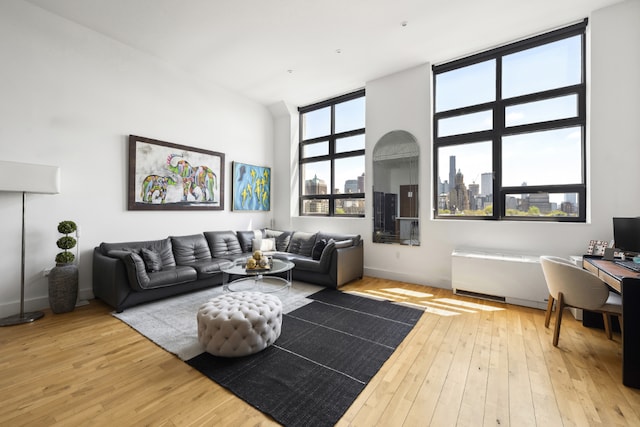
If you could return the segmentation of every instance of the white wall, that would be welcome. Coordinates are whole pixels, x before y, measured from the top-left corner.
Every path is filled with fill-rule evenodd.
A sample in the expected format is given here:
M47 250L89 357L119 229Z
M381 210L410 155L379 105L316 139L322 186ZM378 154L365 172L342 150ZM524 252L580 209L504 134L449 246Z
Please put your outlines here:
M580 224L439 220L432 220L431 98L431 72L428 64L378 79L367 83L366 142L367 155L366 176L371 177L372 166L371 155L376 142L387 132L398 129L406 130L415 136L420 147L420 236L421 246L404 246L372 243L371 182L367 182L367 206L365 219L293 217L293 229L360 232L365 240L365 274L446 288L451 286L451 252L456 248L475 248L529 254L550 254L564 256L583 253L590 239L610 240L612 236L612 216L640 216L640 200L635 184L640 182L640 25L640 1L631 0L594 12L589 18L588 89L589 119L588 130L588 198L589 222ZM291 192L292 204L297 200L298 192Z
M104 240L109 242L152 239L219 229L241 230L269 225L272 213L231 213L231 161L239 161L264 166L273 165L273 121L267 108L221 89L206 87L142 53L19 0L0 2L0 125L0 159L10 161L56 165L62 169L62 192L58 195L28 195L26 210L26 310L47 308L47 282L41 271L54 265L58 221L74 220L81 226L80 253L80 293L83 298L91 298L92 248ZM127 211L127 138L131 134L225 153L225 211L167 211ZM0 266L0 318L19 311L21 194L0 193L0 231L3 240Z

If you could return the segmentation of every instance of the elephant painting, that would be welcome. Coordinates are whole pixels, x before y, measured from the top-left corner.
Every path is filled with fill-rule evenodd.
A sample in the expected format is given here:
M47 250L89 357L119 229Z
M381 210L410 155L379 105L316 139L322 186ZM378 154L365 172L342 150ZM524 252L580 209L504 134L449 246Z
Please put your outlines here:
M208 166L191 166L188 161L182 159L180 155L171 154L167 158L167 169L171 172L177 175L182 179L183 189L183 201L187 201L190 194L196 201L216 201L215 193L218 189L218 182L216 174Z
M225 157L222 153L131 135L129 135L129 161L128 194L127 201L129 210L224 210L225 180Z
M156 200L159 200L163 205L165 202L167 193L168 185L175 185L178 183L171 177L162 176L156 175L149 175L143 180L142 185L141 198L144 203L152 203Z

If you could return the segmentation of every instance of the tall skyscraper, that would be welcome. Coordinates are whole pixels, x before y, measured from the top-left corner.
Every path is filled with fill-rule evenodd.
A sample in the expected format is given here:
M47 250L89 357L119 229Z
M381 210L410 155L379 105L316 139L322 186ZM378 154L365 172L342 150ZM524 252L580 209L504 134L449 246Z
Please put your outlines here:
M305 194L327 194L327 186L324 180L320 179L315 174L314 178L305 181Z
M493 176L492 172L488 172L486 173L482 173L481 176L481 185L480 194L484 196L491 196L493 192Z
M362 173L363 174L357 177L358 184L357 188L357 192L362 193L366 192L365 191L365 175L366 174Z
M356 179L345 180L344 191L344 193L348 194L351 193L357 193L358 191L358 180Z
M449 191L453 190L456 182L455 180L456 174L456 157L454 156L450 156L449 161L450 165L449 172L449 180L448 178L449 187L448 191Z

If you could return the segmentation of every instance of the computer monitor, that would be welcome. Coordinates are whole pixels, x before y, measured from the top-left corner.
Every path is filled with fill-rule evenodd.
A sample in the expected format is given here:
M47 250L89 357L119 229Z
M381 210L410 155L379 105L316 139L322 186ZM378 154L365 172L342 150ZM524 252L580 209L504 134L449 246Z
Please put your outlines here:
M614 217L613 222L614 242L617 249L626 253L632 253L636 254L640 253L640 217L622 218L624 217Z

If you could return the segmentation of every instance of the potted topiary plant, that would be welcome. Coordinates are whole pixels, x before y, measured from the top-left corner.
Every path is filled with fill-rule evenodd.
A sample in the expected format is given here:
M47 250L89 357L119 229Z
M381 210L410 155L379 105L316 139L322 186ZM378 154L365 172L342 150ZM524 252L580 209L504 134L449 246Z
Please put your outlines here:
M56 245L64 251L59 253L55 256L56 266L50 271L48 285L49 299L51 310L55 313L63 313L73 311L75 307L78 293L78 266L74 263L75 255L68 251L77 245L77 239L69 235L77 231L77 225L72 221L63 221L58 224L58 232L65 235L57 240Z

